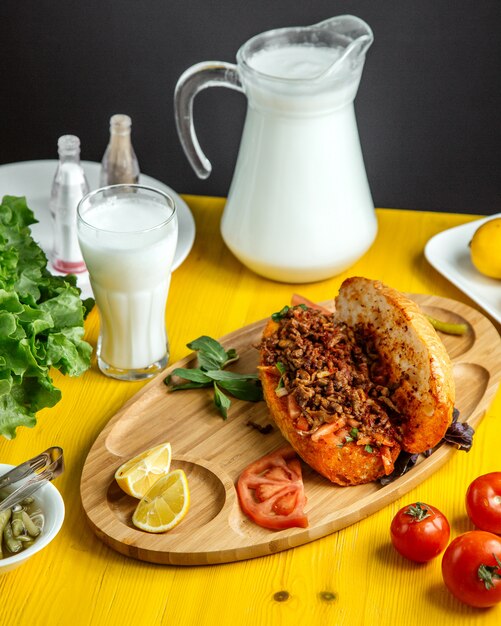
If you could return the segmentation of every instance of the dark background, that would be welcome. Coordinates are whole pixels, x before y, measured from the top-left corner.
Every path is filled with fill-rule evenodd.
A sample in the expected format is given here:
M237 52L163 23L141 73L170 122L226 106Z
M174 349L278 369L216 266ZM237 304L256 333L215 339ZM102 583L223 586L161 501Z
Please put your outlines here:
M108 119L115 112L127 113L133 118L133 141L142 171L167 183L178 192L226 196L234 167L245 111L244 95L225 89L203 90L195 100L195 120L200 143L214 166L209 180L199 181L188 164L177 138L173 114L173 92L178 77L189 65L206 60L234 61L237 48L253 35L277 27L312 24L338 14L351 13L369 22L376 39L369 52L355 106L368 177L376 206L486 214L501 212L501 2L497 0L218 0L0 0L0 163L56 157L57 137L68 132L81 137L83 159L100 161L108 140Z

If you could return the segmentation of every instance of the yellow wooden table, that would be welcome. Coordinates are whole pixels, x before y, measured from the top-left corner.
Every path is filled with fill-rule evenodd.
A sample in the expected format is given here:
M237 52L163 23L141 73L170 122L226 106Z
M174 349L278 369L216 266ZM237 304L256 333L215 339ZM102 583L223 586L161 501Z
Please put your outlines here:
M55 373L54 381L64 395L58 406L41 412L35 429L20 429L14 441L0 440L0 462L16 464L55 444L64 447L67 471L54 482L63 496L67 511L62 531L50 545L21 568L0 577L0 626L135 624L139 626L225 624L244 626L329 624L350 626L381 624L416 626L471 624L490 626L501 624L501 606L487 610L475 610L459 604L443 586L439 559L422 566L402 560L389 543L389 525L395 512L410 501L421 500L435 505L449 517L453 537L472 528L464 509L464 493L471 480L480 474L499 469L501 396L500 392L477 430L474 446L469 453L458 452L442 469L404 497L365 520L315 542L271 556L230 564L199 567L158 566L126 558L102 544L87 526L79 495L80 476L87 453L98 434L123 403L141 388L142 384L113 381L100 374L94 362L91 370L76 380ZM473 216L378 209L379 233L373 248L348 272L327 281L299 286L278 283L261 278L244 268L225 247L218 231L224 200L187 196L196 221L196 241L188 258L173 276L167 310L172 362L188 354L187 342L202 334L218 337L265 317L288 302L293 290L319 302L334 297L343 279L354 274L380 279L399 290L448 296L472 304L464 295L430 267L422 253L428 238L448 228L477 218ZM95 309L86 321L87 338L94 345L98 334L98 317Z

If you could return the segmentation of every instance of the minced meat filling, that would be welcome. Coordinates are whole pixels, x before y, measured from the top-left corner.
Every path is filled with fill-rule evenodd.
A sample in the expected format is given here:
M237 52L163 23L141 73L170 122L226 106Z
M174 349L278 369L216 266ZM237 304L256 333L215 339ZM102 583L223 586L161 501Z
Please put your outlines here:
M398 412L391 399L391 390L385 383L387 377L369 335L352 329L341 323L334 322L333 316L312 308L295 307L287 310L283 315L276 332L261 343L262 366L277 366L277 376L282 376L276 392L280 395L291 394L300 409L299 417L295 421L296 430L306 436L327 430L323 425L332 424L334 431L343 433L346 441L356 440L360 445L394 445L400 438L396 425L400 422Z

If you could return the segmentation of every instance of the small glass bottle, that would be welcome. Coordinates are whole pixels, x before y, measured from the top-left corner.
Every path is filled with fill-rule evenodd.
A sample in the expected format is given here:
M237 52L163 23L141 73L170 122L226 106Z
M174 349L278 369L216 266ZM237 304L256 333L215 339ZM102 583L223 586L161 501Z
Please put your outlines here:
M53 230L54 238L52 260L53 268L64 274L85 272L86 268L80 249L77 236L76 214L78 202L89 190L89 185L84 171L80 163L80 139L72 134L59 137L58 144L59 162L52 185L50 201L50 211L53 223Z
M128 115L122 114L115 114L110 119L110 139L102 161L100 180L100 185L104 186L116 184L137 184L139 180L140 169L131 141L131 119Z

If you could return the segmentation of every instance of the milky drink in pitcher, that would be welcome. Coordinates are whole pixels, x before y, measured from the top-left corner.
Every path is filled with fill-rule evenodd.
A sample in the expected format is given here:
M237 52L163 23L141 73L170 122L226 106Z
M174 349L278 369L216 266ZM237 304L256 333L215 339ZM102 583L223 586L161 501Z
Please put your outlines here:
M222 235L230 250L247 266L258 273L273 279L289 282L307 282L327 278L341 272L354 263L371 245L376 235L377 223L362 156L353 104L362 72L366 51L372 42L372 32L363 21L351 16L341 16L307 28L279 29L254 37L237 52L237 66L226 63L200 64L191 68L180 78L176 92L176 106L178 129L184 149L199 176L208 176L210 165L199 147L190 118L184 115L194 96L193 89L218 83L243 91L248 99L247 113L235 170L221 224Z
M142 192L129 194L101 196L99 200L79 211L79 241L90 276L91 284L100 315L99 362L100 368L116 378L135 379L146 377L147 370L160 369L167 363L168 347L165 319L165 308L170 283L171 269L177 242L177 218L172 205L156 201ZM112 191L122 185L107 188ZM125 186L133 189L138 186Z

